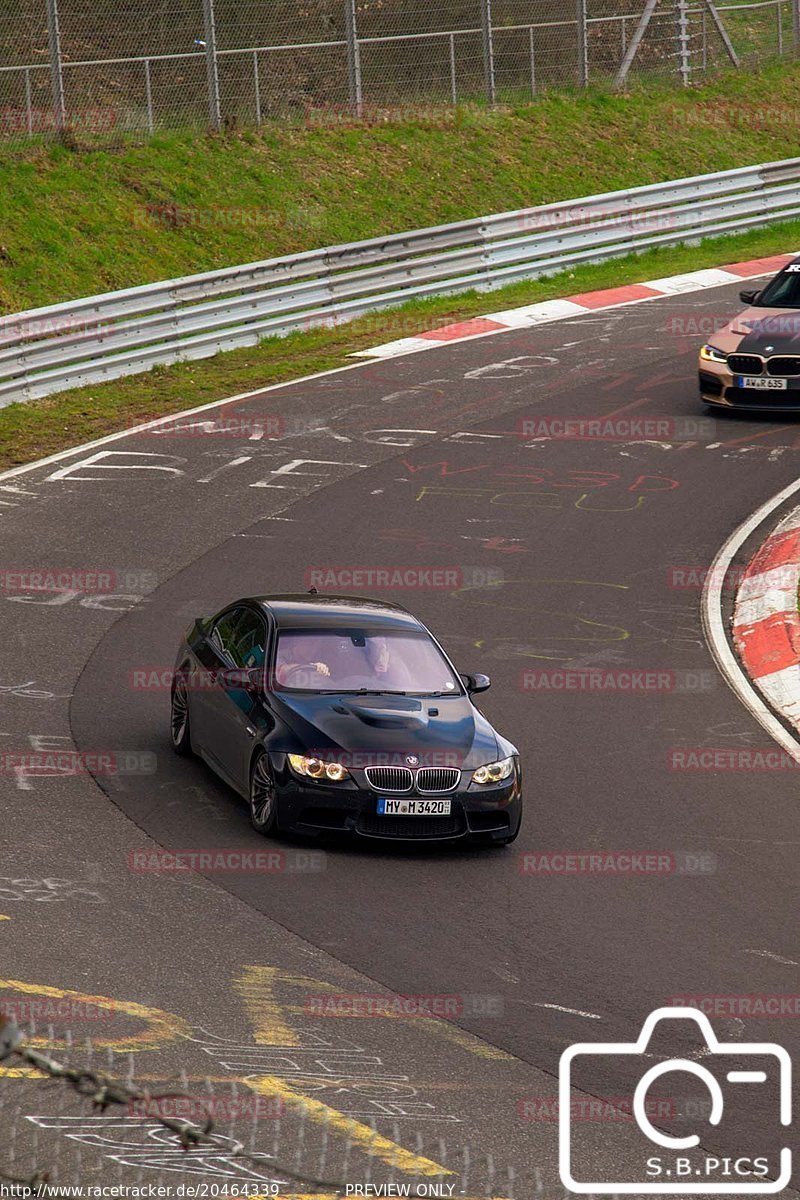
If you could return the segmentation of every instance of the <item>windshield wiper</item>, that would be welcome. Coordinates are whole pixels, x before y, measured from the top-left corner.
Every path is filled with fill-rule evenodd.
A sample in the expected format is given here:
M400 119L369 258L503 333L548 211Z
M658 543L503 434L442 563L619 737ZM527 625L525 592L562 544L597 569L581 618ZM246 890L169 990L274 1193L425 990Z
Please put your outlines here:
M341 689L334 694L343 695L395 695L406 696L410 693L400 690L378 689L358 688L360 689Z

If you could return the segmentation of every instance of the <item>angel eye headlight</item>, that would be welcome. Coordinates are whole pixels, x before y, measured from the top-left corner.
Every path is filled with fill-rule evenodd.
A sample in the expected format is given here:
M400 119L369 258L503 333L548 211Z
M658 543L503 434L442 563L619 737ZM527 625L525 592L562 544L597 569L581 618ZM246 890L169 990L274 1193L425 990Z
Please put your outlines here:
M289 754L288 759L293 770L300 775L316 779L337 782L341 781L348 777L349 772L345 766L336 762L327 762L319 758L293 754Z
M473 783L481 784L498 783L510 777L514 769L514 760L512 756L508 758L481 766L474 771L472 778Z
M727 355L722 351L716 347L710 344L706 344L701 347L700 354L701 360L723 364L727 364Z

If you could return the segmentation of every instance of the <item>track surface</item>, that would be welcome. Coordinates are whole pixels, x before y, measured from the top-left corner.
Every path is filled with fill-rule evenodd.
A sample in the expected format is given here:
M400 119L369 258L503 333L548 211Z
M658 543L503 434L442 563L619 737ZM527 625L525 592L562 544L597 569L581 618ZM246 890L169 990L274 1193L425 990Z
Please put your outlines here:
M577 1039L632 1040L648 1012L677 995L796 993L800 957L796 924L796 784L789 770L675 771L668 762L673 748L768 748L768 739L717 675L700 629L699 588L676 588L673 568L706 567L733 527L797 474L800 424L720 416L690 435L579 440L520 437L520 420L563 416L702 419L694 397L694 346L666 332L672 316L734 313L736 288L721 288L503 335L292 385L235 406L242 412L287 418L283 438L267 441L179 431L131 436L5 481L3 520L5 559L14 566L90 566L155 572L159 584L142 599L2 604L8 654L2 684L34 679L53 699L10 696L5 706L3 747L23 748L32 734L71 735L80 749L156 751L156 774L97 780L138 833L89 779L18 780L9 792L10 827L21 830L5 875L91 877L112 902L95 906L17 907L3 932L17 977L113 994L182 1013L190 1022L223 1031L239 1020L230 980L244 963L274 963L299 973L337 980L337 990L369 990L364 981L404 994L437 993L491 997L494 1014L455 1019L474 1038L436 1037L409 1022L329 1022L349 1038L403 1055L411 1076L447 1090L460 1144L471 1139L541 1185L555 1188L555 1126L521 1121L516 1103L524 1096L553 1096L559 1054ZM263 848L238 800L199 763L174 760L166 741L168 694L131 688L131 669L172 664L176 640L191 618L246 593L304 590L312 567L449 566L500 573L496 585L390 594L431 625L461 667L493 676L482 709L523 751L527 814L519 841L506 851L381 849L326 844L326 870L293 876L215 875L210 883L129 876L124 855L136 846ZM525 851L633 850L696 856L712 869L657 878L531 876L519 868ZM545 695L522 686L523 671L573 666L692 672L687 689L652 695ZM738 1137L777 1145L774 1116L766 1100L705 1144L716 1152L739 1153ZM720 1036L800 1047L795 1021L720 1021ZM631 1077L611 1067L578 1082L594 1095L630 1095ZM628 1145L607 1151L603 1128L593 1132L596 1163L623 1165ZM679 1034L670 1051L689 1051Z

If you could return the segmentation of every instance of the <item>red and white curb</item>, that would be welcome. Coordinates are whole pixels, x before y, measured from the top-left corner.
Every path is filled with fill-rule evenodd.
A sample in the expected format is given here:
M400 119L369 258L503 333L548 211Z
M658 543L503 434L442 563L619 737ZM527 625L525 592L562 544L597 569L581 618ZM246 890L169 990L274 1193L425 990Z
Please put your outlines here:
M555 299L472 318L409 337L401 338L367 350L355 353L353 357L386 358L433 349L442 345L557 321L594 311L638 303L669 295L678 295L772 274L796 257L796 253L789 253L728 265L721 268L711 268L636 284L577 294L561 299Z
M774 709L800 730L800 612L798 608L798 589L800 585L800 508L792 511L774 530L747 565L737 591L733 623L734 643L748 676Z

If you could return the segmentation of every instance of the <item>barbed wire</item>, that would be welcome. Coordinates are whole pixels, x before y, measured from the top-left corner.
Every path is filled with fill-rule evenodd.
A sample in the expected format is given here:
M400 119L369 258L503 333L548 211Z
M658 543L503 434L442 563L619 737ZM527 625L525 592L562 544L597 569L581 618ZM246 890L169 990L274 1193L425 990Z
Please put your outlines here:
M66 1084L81 1098L90 1102L93 1111L103 1113L114 1106L124 1106L129 1110L134 1103L143 1105L148 1121L154 1121L175 1135L184 1151L204 1146L224 1148L225 1155L262 1168L267 1164L280 1176L333 1193L339 1193L344 1189L341 1181L323 1178L279 1164L275 1155L249 1152L241 1141L215 1134L213 1116L205 1109L206 1120L201 1123L172 1117L158 1112L158 1103L167 1100L183 1098L197 1104L197 1099L183 1089L173 1089L154 1091L115 1079L101 1072L60 1062L29 1044L14 1020L0 1013L0 1062L18 1060L39 1072L46 1078ZM0 1179L27 1189L30 1195L40 1195L49 1183L50 1173L41 1167L26 1176L13 1175L0 1169Z

